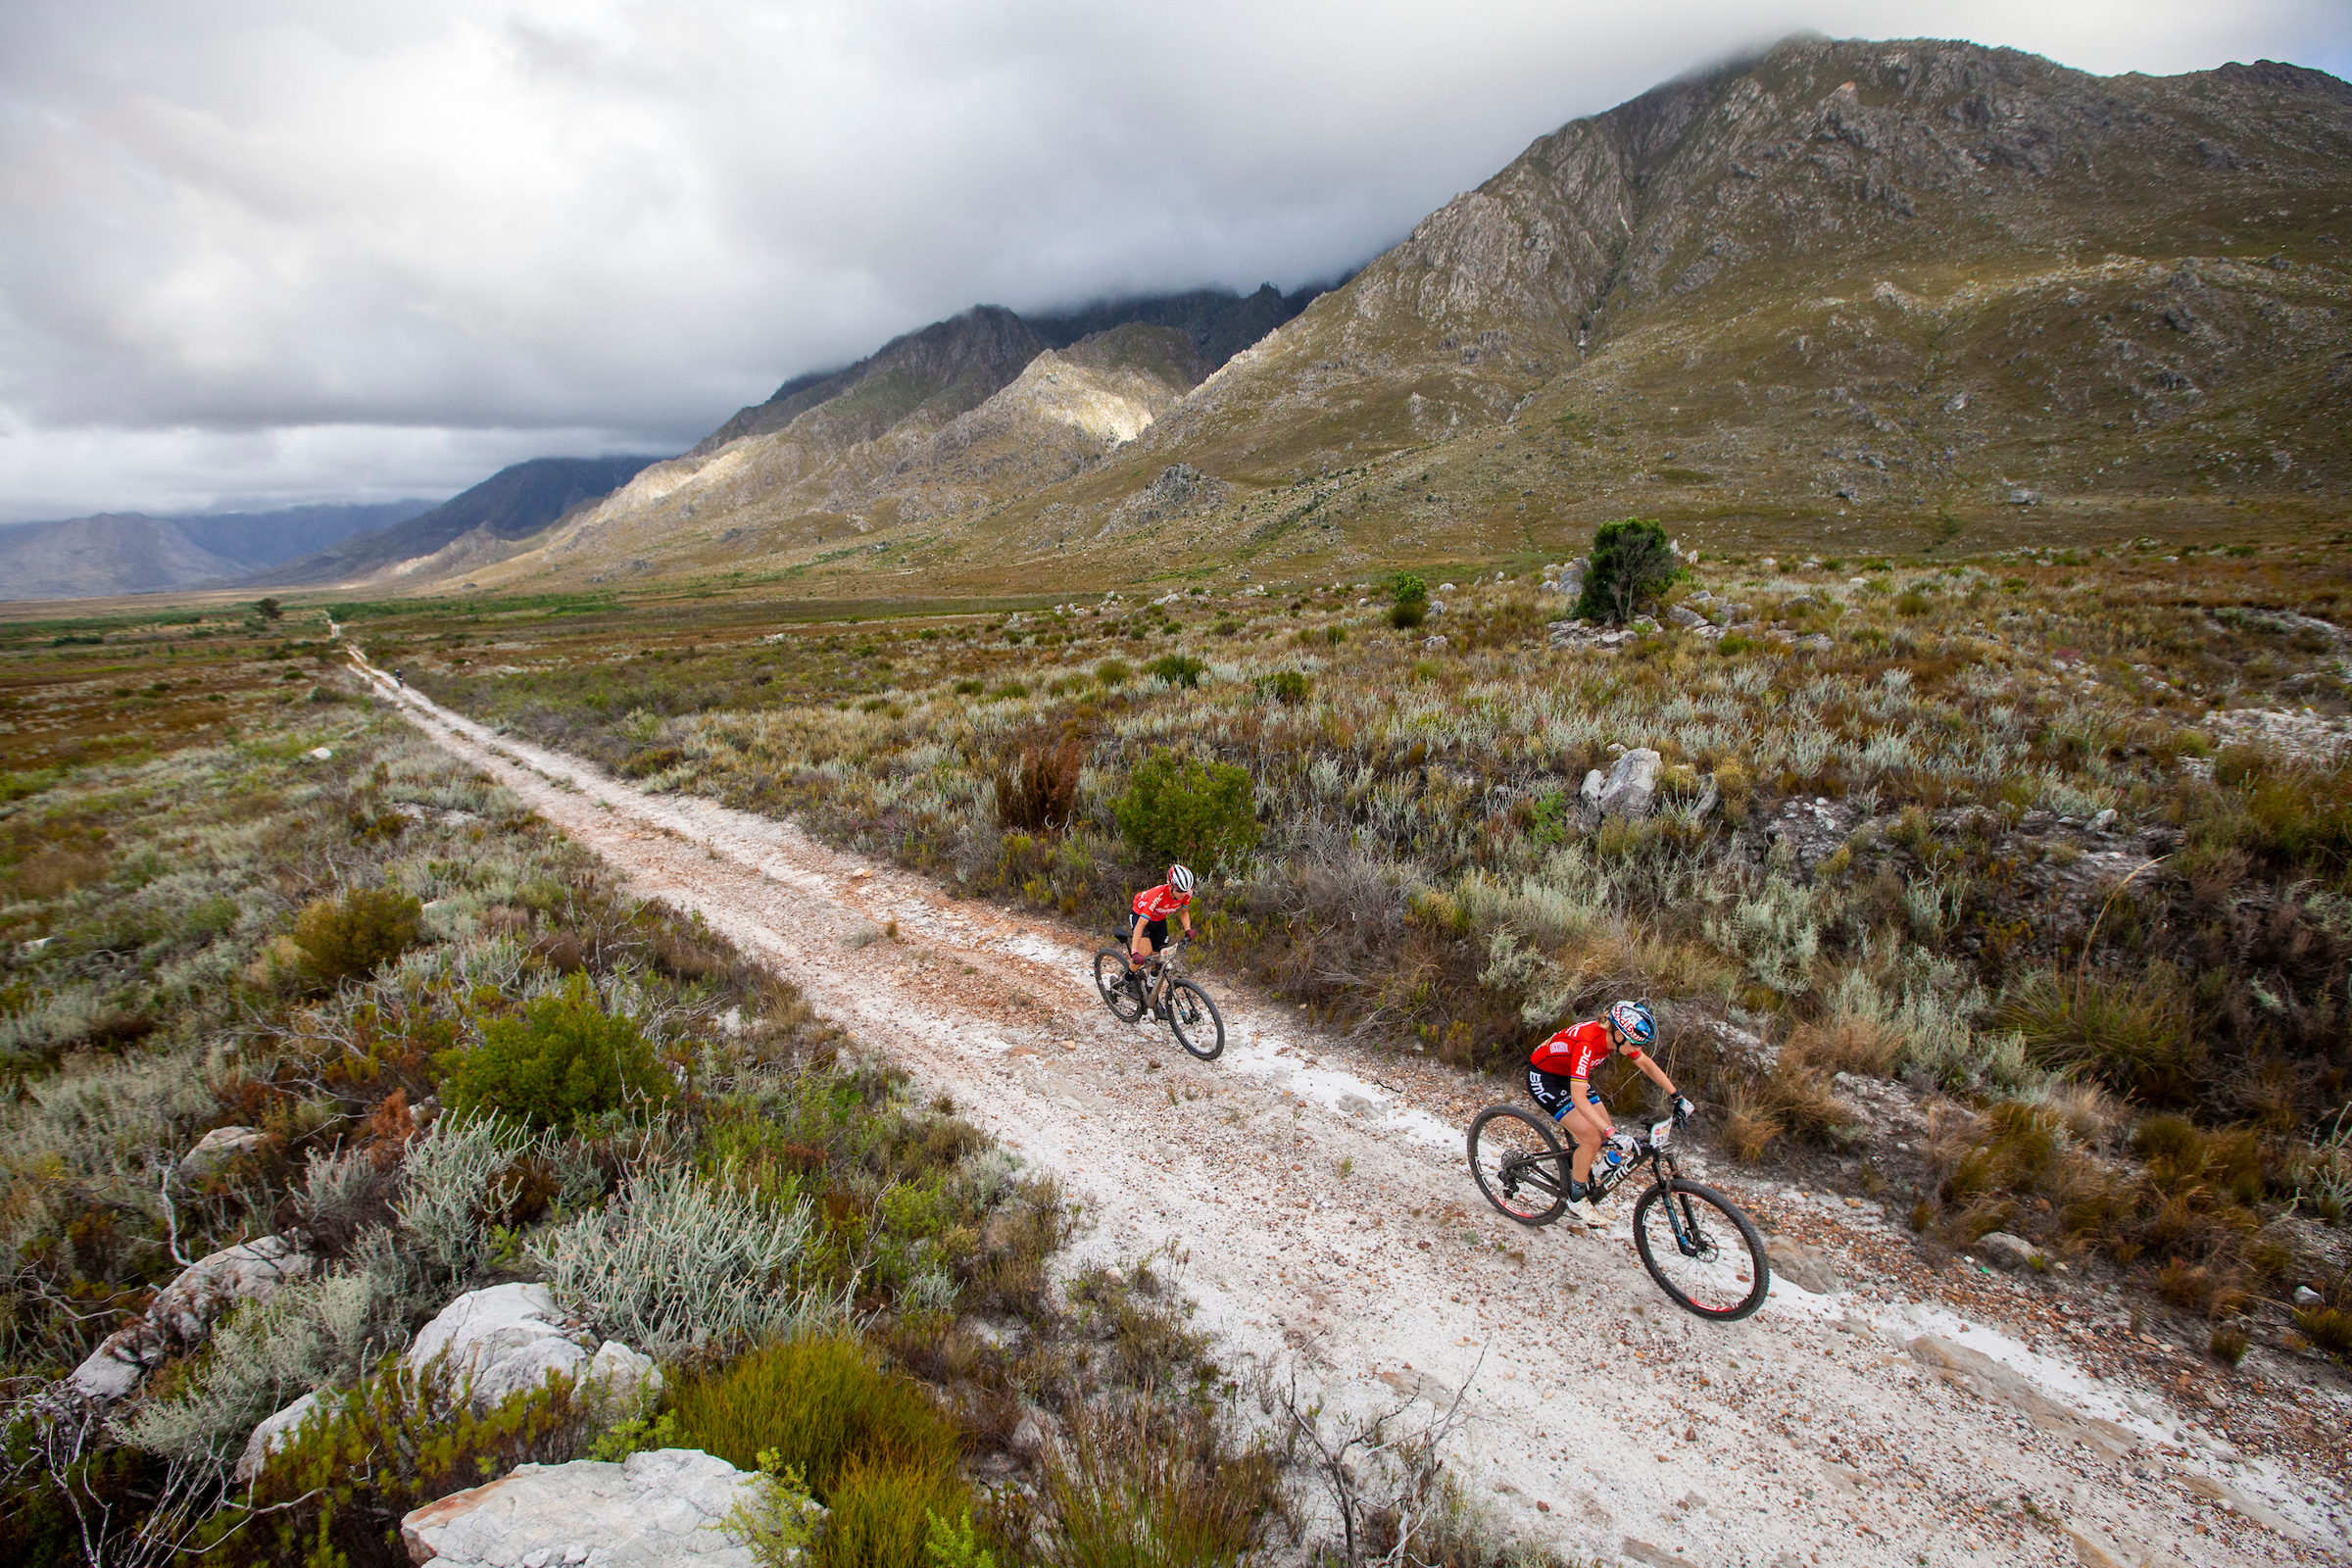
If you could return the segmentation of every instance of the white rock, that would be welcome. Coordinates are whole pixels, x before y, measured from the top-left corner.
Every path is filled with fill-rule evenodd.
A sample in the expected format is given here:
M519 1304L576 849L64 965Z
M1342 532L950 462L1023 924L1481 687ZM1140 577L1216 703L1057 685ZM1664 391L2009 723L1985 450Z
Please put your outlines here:
M248 1483L257 1476L267 1458L290 1440L295 1430L319 1406L320 1396L316 1392L305 1395L260 1423L251 1434L234 1470L235 1480Z
M1447 638L1441 633L1427 638L1422 643L1423 649L1432 651L1441 650L1447 646Z
M185 1269L153 1300L148 1318L184 1345L198 1344L208 1335L212 1323L236 1304L269 1299L284 1283L309 1277L318 1262L286 1238L270 1236L212 1253Z
M311 750L305 755L314 760L322 761L331 760L334 754L330 748L322 746Z
M2309 1308L2325 1305L2326 1298L2308 1285L2298 1285L2293 1294L2293 1300L2297 1306Z
M1646 816L1651 808L1661 754L1646 748L1636 748L1618 759L1599 793L1598 803L1604 815Z
M217 1251L185 1269L156 1297L143 1319L109 1336L67 1379L75 1392L100 1402L122 1398L137 1387L147 1371L163 1363L176 1349L202 1345L216 1319L239 1303L268 1299L286 1282L309 1276L317 1261L287 1239L271 1236Z
M411 1512L402 1520L402 1539L413 1564L435 1563L445 1568L520 1568L531 1565L593 1563L599 1568L645 1568L689 1561L714 1568L754 1568L754 1555L718 1527L758 1478L699 1449L665 1449L635 1454L621 1464L580 1460L558 1466L523 1465L497 1481L439 1499Z
M1589 770L1579 790L1580 799L1591 804L1597 806L1604 783L1604 776L1598 768Z
M2091 825L2094 830L2103 833L2113 831L2119 817L2118 808L2108 808L2102 809L2092 817Z
M606 1381L612 1396L649 1397L660 1389L660 1375L651 1359L618 1342L607 1342L592 1355L544 1284L511 1284L465 1294L454 1300L418 1333L406 1354L407 1365L419 1370L446 1353L451 1374L471 1380L473 1405L484 1411L513 1393L538 1388L552 1372L579 1381Z
M192 1182L201 1181L222 1170L238 1155L258 1152L267 1143L268 1135L257 1129L244 1126L226 1126L210 1130L182 1156L177 1168L179 1179Z
M143 1320L109 1336L66 1380L82 1396L101 1403L120 1399L135 1390L148 1371L168 1357L169 1348L159 1330L150 1322Z

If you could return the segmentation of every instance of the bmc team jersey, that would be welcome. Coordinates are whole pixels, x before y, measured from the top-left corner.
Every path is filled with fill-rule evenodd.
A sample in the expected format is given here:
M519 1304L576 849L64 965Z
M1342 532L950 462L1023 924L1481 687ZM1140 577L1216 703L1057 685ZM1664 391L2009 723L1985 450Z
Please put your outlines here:
M1590 1079L1592 1069L1609 1055L1612 1049L1606 1024L1598 1019L1566 1027L1538 1046L1531 1056L1531 1064L1540 1071L1575 1079Z
M1178 892L1165 883L1137 893L1133 901L1132 907L1135 914L1146 921L1164 921L1172 914L1188 906L1192 900L1190 895Z

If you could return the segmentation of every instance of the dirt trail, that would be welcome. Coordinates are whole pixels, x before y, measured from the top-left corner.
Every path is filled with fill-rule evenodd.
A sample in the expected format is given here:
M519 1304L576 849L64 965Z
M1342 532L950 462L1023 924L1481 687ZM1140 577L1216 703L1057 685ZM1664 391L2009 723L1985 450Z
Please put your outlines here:
M803 988L812 1003L1071 1188L1095 1222L1080 1249L1122 1258L1169 1249L1206 1326L1249 1356L1295 1360L1340 1408L1367 1409L1416 1391L1444 1400L1476 1371L1453 1452L1462 1473L1516 1528L1577 1559L1698 1565L2053 1563L2146 1565L2346 1561L2347 1499L2327 1476L2241 1454L2148 1386L2091 1379L2064 1354L2040 1353L1977 1314L1868 1286L1824 1298L1776 1281L1771 1300L1748 1322L1722 1328L1689 1319L1656 1291L1631 1248L1629 1196L1609 1204L1606 1232L1522 1231L1486 1208L1463 1163L1465 1112L1502 1087L1358 1051L1299 1025L1295 1013L1220 974L1201 977L1225 1008L1230 1046L1217 1063L1194 1062L1156 1025L1118 1026L1094 995L1088 965L1102 938L1039 916L953 899L931 881L820 845L794 826L688 797L647 795L580 761L487 731L367 669L366 675L423 731L609 860L638 892L692 910ZM1992 1358L1970 1383L1910 1348L1926 1335ZM1713 1172L1743 1202L1794 1200ZM1859 1241L1878 1219L1841 1207L1835 1223Z

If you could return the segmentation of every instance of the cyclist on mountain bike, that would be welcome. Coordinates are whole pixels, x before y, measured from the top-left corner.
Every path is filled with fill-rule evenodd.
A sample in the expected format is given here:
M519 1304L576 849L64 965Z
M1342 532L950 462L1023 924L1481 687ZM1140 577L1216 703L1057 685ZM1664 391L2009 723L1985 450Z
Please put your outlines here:
M1166 945L1168 916L1179 916L1187 939L1193 934L1189 909L1197 884L1196 875L1182 863L1170 865L1164 883L1139 892L1132 901L1133 916L1130 947L1132 960L1139 969Z
M1616 1135L1606 1105L1589 1082L1592 1070L1614 1051L1631 1060L1671 1099L1676 1125L1686 1121L1693 1108L1646 1051L1655 1038L1655 1021L1646 1002L1621 1001L1611 1004L1603 1018L1570 1025L1540 1044L1532 1054L1527 1082L1529 1093L1574 1139L1566 1213L1588 1227L1599 1224L1599 1217L1588 1194L1588 1182L1597 1155Z
M1179 916L1187 941L1192 937L1192 924L1189 908L1197 882L1194 872L1180 862L1170 866L1164 883L1139 892L1132 901L1129 986L1139 998L1151 1000L1157 985L1158 953L1166 946L1168 916ZM1161 1004L1154 1003L1155 1016L1161 1011Z

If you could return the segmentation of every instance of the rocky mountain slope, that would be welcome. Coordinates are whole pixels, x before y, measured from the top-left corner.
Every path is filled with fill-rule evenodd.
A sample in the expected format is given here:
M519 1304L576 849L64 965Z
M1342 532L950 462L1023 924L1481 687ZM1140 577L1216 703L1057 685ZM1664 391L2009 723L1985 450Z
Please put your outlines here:
M591 566L590 576L690 564L726 565L787 552L853 554L850 537L966 514L1014 499L1081 471L1134 436L1237 351L1297 315L1318 288L1283 294L1268 284L1248 297L1220 289L1104 302L1059 316L1025 317L985 305L899 338L846 370L795 377L762 404L745 408L686 455L649 469L590 515L551 535L499 578Z
M1126 581L1138 571L1271 564L1313 575L1384 561L1484 559L1565 549L1607 515L1657 514L1699 542L1888 548L2325 521L2351 483L2352 361L2343 356L2352 293L2352 88L2324 74L2267 62L2171 77L2097 77L2017 52L1935 40L1884 43L1800 37L1560 128L1208 379L1133 441L1054 484L881 508L878 478L972 406L983 374L883 375L917 346L903 339L845 383L807 385L713 436L694 462L737 464L725 487L633 488L627 533L514 562L514 579L609 571L622 550L636 571L788 570L812 583L880 570L941 590L991 586L1019 562L1056 581ZM1011 323L978 314L935 329L994 374L1025 349ZM1113 524L1177 466L1214 479L1139 530ZM896 443L811 468L815 438L837 428L868 441L887 422ZM806 436L755 461L740 438L787 416ZM835 554L851 514L883 537L855 555Z
M0 528L0 596L14 600L68 599L172 590L236 577L328 546L355 533L394 526L431 508L429 500L407 500L373 504L302 506L267 512L156 516L139 514L111 514Z
M534 534L574 509L606 496L656 460L643 456L585 459L546 457L513 465L446 502L392 524L338 540L324 549L252 574L246 581L257 586L315 586L397 581L405 577L428 578L514 554L513 542Z

